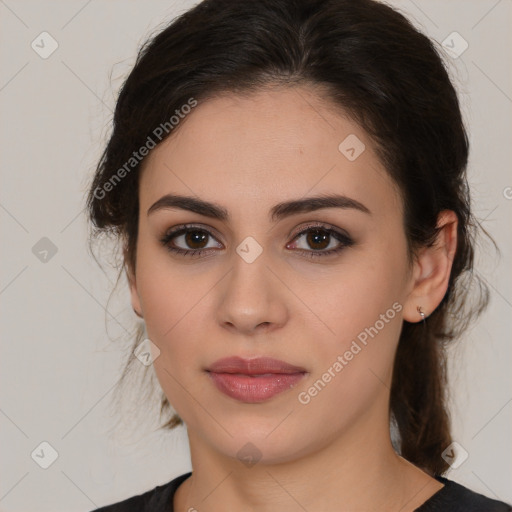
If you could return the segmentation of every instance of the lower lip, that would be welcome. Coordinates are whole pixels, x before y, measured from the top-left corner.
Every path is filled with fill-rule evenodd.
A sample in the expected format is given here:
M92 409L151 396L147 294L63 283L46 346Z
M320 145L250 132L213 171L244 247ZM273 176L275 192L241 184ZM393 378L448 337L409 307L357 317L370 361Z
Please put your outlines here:
M288 390L297 384L305 375L305 373L283 374L269 374L252 376L237 374L208 372L213 382L220 391L229 396L240 401L250 403L257 403L265 401L282 392Z

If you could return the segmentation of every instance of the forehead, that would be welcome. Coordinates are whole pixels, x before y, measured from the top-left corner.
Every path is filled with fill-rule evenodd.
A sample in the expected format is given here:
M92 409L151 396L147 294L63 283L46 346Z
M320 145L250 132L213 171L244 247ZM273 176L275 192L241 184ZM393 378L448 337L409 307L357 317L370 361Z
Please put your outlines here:
M374 152L374 145L363 129L340 109L307 87L281 87L244 94L223 94L199 103L180 123L175 133L151 151L145 160L141 179L140 198L142 208L159 199L164 193L178 192L225 204L228 209L243 200L245 209L257 210L271 206L285 199L328 193L344 194L362 202L374 204L372 210L393 209L400 211L401 205L398 190Z

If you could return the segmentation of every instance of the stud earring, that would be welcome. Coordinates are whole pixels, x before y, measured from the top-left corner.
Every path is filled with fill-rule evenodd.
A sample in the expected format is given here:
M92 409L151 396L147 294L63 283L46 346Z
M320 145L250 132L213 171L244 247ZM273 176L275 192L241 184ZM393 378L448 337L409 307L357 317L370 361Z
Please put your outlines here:
M417 306L417 310L421 317L422 321L425 321L425 314L422 310L421 306Z

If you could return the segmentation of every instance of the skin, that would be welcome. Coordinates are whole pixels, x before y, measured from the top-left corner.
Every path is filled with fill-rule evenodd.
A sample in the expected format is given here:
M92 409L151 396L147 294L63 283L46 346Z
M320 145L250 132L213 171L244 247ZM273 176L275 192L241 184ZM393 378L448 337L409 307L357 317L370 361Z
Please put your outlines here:
M408 264L401 195L380 162L366 133L313 89L300 86L292 88L268 88L244 96L222 95L198 104L171 137L155 148L145 160L139 188L140 208L136 269L128 269L132 305L144 318L149 338L161 351L154 363L159 382L170 402L187 425L193 473L178 489L173 503L177 512L241 510L263 511L317 511L360 510L413 511L444 485L396 454L390 442L388 409L393 361L403 321L420 322L417 305L428 315L438 306L446 292L456 244L457 217L451 210L440 213L438 225L442 227L436 244L419 252L413 265ZM307 375L297 386L262 403L246 404L224 395L212 385L204 369L219 358L233 355L274 357L307 369ZM371 326L397 302L403 307L307 405L299 402L298 395L319 379L365 328ZM270 222L269 211L276 203L334 192L355 199L369 208L371 215L354 209L327 208ZM313 251L306 234L293 238L311 220L346 231L355 242L337 254L311 259L299 251ZM196 258L172 254L160 241L166 230L185 223L195 223L212 234L202 245L207 252ZM167 193L190 195L222 205L232 217L225 222L176 208L146 213L150 206ZM355 134L367 148L351 162L337 148L349 134ZM264 250L251 264L238 255L235 249L250 235ZM262 455L255 465L248 467L237 458L237 452L250 441ZM181 235L172 242L184 250L194 248ZM329 249L340 245L331 235Z

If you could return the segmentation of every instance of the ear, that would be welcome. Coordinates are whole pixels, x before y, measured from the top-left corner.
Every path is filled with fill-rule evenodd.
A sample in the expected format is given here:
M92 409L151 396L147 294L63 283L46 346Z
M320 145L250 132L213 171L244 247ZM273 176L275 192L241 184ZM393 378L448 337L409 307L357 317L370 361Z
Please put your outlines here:
M453 262L457 246L457 228L458 222L457 215L452 210L443 210L438 216L437 226L440 230L432 247L423 247L417 255L411 279L411 291L404 304L404 320L412 323L421 321L422 318L417 309L419 305L427 318L437 307L445 295L447 290Z
M125 248L124 253L124 260L125 262L124 267L127 279L129 286L132 307L135 313L138 317L143 318L142 309L138 292L137 287L136 279L135 270L130 264L127 258L127 252Z

